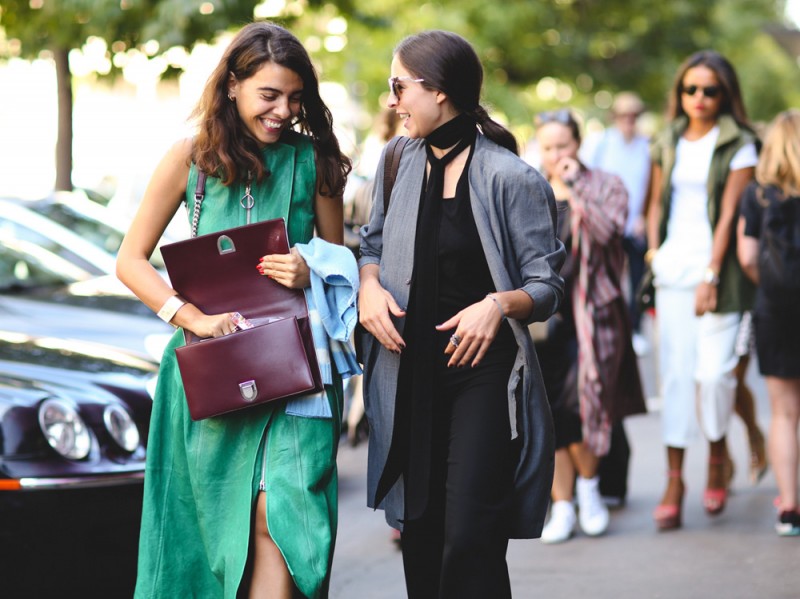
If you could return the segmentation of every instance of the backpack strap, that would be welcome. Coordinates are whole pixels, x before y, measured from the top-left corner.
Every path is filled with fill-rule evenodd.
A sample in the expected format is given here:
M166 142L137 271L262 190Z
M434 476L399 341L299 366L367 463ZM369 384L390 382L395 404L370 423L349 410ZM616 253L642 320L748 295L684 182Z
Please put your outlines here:
M405 146L411 139L404 136L395 136L388 142L384 162L384 180L383 193L384 219L389 207L391 193L396 179L403 150Z

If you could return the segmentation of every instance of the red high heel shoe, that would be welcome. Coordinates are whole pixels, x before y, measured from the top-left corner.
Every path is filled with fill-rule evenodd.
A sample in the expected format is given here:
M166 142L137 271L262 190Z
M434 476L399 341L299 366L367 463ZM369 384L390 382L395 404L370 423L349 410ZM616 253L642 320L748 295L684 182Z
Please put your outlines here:
M681 481L681 498L678 504L661 504L656 507L653 513L654 520L659 531L663 531L676 529L682 527L682 509L683 497L685 493L685 488ZM681 475L681 470L668 470L668 478L677 479L680 483Z
M728 485L730 484L733 474L733 466L729 459L721 456L711 456L709 459L709 467L722 465L725 469L724 475L726 479L725 488L706 488L703 495L703 504L705 509L708 514L713 516L721 514L724 510L726 504L728 492Z

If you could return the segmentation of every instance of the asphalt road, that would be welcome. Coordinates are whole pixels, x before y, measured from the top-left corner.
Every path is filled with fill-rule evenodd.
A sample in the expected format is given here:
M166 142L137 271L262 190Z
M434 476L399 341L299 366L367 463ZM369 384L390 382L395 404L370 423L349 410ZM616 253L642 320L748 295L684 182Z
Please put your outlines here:
M684 506L684 529L657 533L650 514L659 501L665 480L665 454L660 439L659 407L653 364L653 351L640 360L651 412L625 421L632 450L628 503L623 509L613 511L608 535L593 539L580 534L562 545L544 545L538 540L512 540L508 556L514 598L683 599L747 599L752 598L787 599L800 597L800 538L779 538L774 531L776 485L771 470L756 487L749 483L747 438L741 422L734 418L729 435L729 447L737 468L733 488L725 513L713 518L706 515L701 504L706 472L707 445L700 437L687 451L686 476L687 494ZM399 599L406 598L400 553L392 541L382 513L366 509L366 443L353 448L343 444L339 454L340 484L340 518L330 597L334 599ZM753 362L747 377L756 397L759 422L766 433L769 419L769 407L764 385Z

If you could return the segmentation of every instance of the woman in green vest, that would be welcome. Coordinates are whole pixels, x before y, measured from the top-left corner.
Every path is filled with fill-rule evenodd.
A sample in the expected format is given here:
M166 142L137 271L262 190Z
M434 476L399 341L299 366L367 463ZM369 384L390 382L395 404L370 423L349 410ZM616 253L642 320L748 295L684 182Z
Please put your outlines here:
M737 361L735 340L743 311L750 309L754 292L736 260L735 223L741 192L752 178L757 158L757 139L747 120L736 73L727 59L713 51L701 51L690 56L680 67L670 94L669 125L652 147L652 194L648 219L648 256L655 278L659 342L659 368L661 377L662 425L668 460L667 488L653 516L660 531L681 526L683 492L682 469L685 450L693 438L698 423L709 443L708 482L702 499L705 510L711 515L719 514L725 507L731 466L724 441L734 404Z
M136 597L186 597L233 598L245 595L287 598L295 596L326 597L336 529L337 499L335 458L341 420L341 381L326 387L327 413L304 417L289 414L285 402L275 402L196 422L190 419L174 349L183 344L183 331L176 331L164 354L154 399L149 439ZM307 53L295 36L279 26L263 22L248 24L237 34L208 80L194 115L199 126L195 137L176 143L158 165L119 253L117 275L147 305L164 320L204 338L227 335L236 328L229 314L205 314L191 303L184 303L147 261L157 241L184 200L191 215L199 169L208 174L198 231L200 235L256 221L285 218L290 245L309 242L314 232L329 242L343 243L342 190L351 163L341 153L333 131L330 111L320 98L318 79ZM303 288L309 284L309 268L294 250L288 255L267 257L257 268L288 288Z

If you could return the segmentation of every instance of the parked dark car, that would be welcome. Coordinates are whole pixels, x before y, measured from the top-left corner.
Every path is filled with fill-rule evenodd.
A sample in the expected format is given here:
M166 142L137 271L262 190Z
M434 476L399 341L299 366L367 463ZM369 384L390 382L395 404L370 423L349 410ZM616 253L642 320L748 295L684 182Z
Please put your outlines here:
M135 578L146 448L152 397L158 367L155 362L137 354L92 343L0 331L0 583L3 597L68 596L131 597Z

